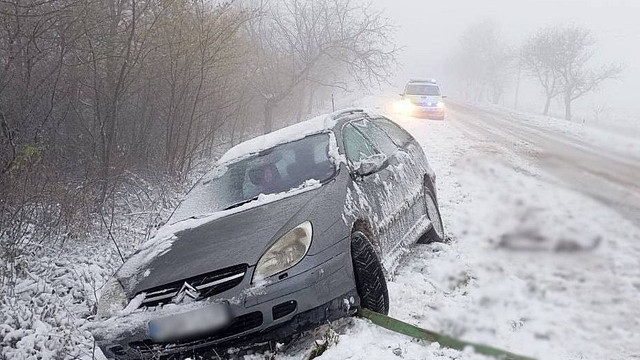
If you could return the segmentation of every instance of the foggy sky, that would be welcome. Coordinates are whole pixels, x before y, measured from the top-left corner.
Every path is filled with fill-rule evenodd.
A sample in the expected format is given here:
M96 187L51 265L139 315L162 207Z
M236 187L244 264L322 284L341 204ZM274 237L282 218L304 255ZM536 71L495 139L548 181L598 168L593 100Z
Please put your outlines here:
M640 99L638 87L640 83L640 0L441 0L437 1L421 0L371 0L376 8L380 9L398 26L396 36L398 46L405 47L399 58L401 65L393 84L401 87L408 77L426 77L443 78L443 64L458 44L458 39L466 27L476 22L491 21L499 25L503 36L511 45L517 45L529 34L542 26L571 23L586 26L591 29L598 41L594 63L611 62L625 65L625 70L619 79L606 82L599 93L576 102L577 107L584 107L593 101L607 101L619 116L640 116ZM525 97L538 95L524 93Z

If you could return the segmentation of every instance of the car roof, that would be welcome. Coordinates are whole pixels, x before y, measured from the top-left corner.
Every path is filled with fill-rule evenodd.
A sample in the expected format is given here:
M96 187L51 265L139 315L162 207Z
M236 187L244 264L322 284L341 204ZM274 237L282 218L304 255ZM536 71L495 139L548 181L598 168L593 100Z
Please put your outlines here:
M368 115L363 109L347 109L332 113L321 115L311 119L297 123L261 136L245 141L233 147L223 154L221 158L216 162L219 164L228 163L276 146L282 144L301 139L307 136L328 131L332 131L340 127L346 122L357 118L361 118Z
M410 80L409 80L408 84L426 84L438 86L437 81L434 79L412 79Z

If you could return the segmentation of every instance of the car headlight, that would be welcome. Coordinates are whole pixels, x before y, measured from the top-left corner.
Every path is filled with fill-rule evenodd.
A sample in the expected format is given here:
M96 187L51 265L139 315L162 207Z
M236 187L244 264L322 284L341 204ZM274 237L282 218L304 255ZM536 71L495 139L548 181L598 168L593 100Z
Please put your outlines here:
M411 113L414 109L414 104L408 99L404 99L394 103L394 112L403 114L407 114Z
M97 314L98 318L109 318L115 315L119 311L123 310L126 306L128 301L127 297L121 284L116 278L113 278L104 285L102 293L97 305Z
M312 226L310 222L306 221L288 232L275 242L262 256L257 264L254 276L254 280L260 280L291 268L303 259L309 249L312 238Z
M444 102L441 101L437 103L437 107L441 109L443 109L445 106Z

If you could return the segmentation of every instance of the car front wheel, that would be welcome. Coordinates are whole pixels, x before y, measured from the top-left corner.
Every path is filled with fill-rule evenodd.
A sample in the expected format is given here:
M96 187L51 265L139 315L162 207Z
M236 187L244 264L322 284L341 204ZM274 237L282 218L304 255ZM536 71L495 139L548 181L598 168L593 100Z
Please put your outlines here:
M363 233L359 231L355 231L351 237L351 252L357 291L360 298L360 303L362 307L382 314L388 314L389 308L389 301L387 285L382 266L368 237Z

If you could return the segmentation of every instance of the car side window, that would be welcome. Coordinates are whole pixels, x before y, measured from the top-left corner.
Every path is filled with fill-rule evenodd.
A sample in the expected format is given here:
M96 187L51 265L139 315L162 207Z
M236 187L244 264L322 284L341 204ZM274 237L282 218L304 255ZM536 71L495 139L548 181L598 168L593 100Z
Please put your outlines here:
M402 147L412 140L411 135L399 126L388 119L383 117L373 119L374 124L378 126L383 129L386 133L398 146Z
M368 120L364 119L354 122L353 124L359 131L363 133L366 138L370 140L373 145L382 152L389 157L393 156L398 149L398 147L384 131L378 127Z
M343 138L345 150L345 154L349 162L353 164L358 162L377 153L377 152L370 142L352 125L348 124L343 129Z

